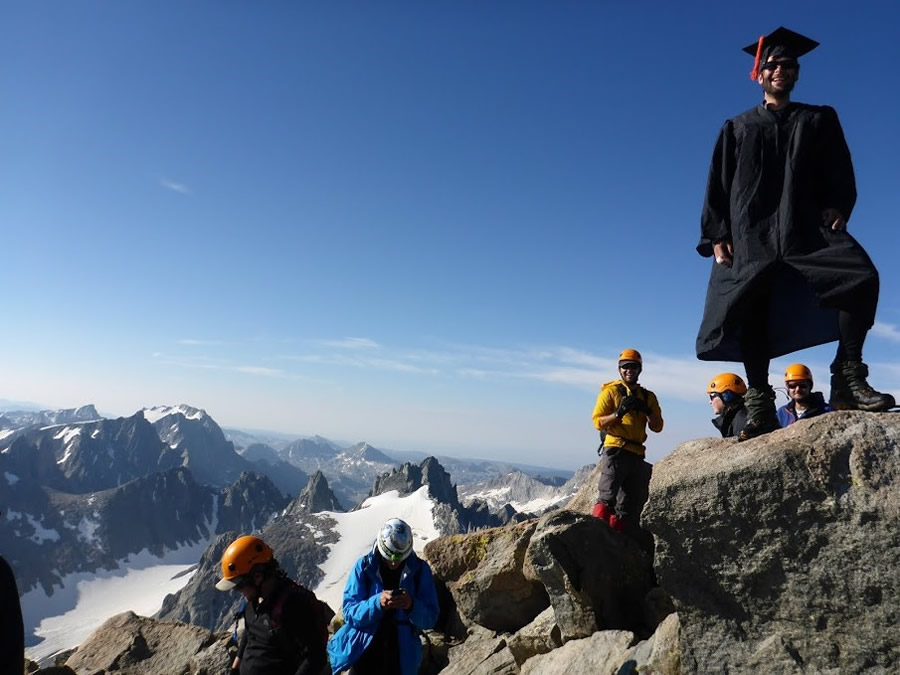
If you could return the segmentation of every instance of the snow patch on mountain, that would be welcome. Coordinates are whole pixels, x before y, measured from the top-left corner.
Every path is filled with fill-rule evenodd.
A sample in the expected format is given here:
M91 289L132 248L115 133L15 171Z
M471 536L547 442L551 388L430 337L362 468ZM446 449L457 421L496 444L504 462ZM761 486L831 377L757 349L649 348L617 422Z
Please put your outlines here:
M194 567L208 545L209 539L165 553L161 559L145 550L121 560L117 569L66 575L61 586L55 586L52 595L46 594L40 585L21 597L26 636L26 657L38 661L79 645L109 617L130 610L142 616L150 616L159 610L166 595L178 591L189 581L192 574L185 573Z
M350 573L358 558L372 550L377 532L386 521L392 518L401 518L409 524L413 532L415 552L421 553L426 543L440 536L432 512L435 502L429 494L427 484L411 494L401 497L398 491L394 490L366 499L358 510L346 513L334 512L324 512L318 515L329 517L336 522L335 529L339 536L339 541L329 546L329 554L326 562L319 566L325 576L314 590L318 598L326 602L336 611L342 606L343 592Z
M187 419L201 419L206 416L206 412L201 409L194 408L185 404L180 404L176 406L157 406L150 408L144 408L142 411L145 419L152 424L167 416L180 413Z

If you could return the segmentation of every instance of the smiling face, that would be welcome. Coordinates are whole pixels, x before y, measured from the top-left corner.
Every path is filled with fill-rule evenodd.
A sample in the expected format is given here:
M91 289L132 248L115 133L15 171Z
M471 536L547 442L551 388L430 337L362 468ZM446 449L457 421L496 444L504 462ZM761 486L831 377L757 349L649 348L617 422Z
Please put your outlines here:
M790 398L794 401L802 402L807 399L810 395L812 387L812 383L808 380L796 380L794 381L789 381L785 383Z
M783 56L771 56L765 63L761 65L758 77L758 81L766 94L776 99L788 97L799 78L799 65L796 59Z
M619 370L621 379L627 384L629 385L637 383L639 375L641 371L641 365L636 362L623 362L625 361L619 363Z

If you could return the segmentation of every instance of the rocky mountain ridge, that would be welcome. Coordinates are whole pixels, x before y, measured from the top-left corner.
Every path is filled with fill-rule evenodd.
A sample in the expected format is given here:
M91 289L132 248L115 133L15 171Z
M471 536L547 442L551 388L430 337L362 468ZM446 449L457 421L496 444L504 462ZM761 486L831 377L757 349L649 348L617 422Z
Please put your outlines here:
M459 497L466 505L476 499L486 503L493 511L508 505L518 512L539 515L549 510L565 504L577 493L592 472L594 464L581 468L572 478L565 482L559 481L556 485L543 482L537 478L516 470L488 481L467 485L459 489Z

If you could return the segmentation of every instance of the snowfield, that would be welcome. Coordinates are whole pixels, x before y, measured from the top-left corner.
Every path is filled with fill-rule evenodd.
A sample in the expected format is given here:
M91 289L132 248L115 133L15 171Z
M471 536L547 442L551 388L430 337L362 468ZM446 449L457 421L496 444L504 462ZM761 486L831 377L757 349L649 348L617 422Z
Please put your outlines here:
M166 595L177 591L186 585L192 575L184 573L197 563L208 546L209 540L168 552L163 558L157 558L145 551L121 561L117 570L74 574L65 577L61 587L55 586L51 597L40 586L21 597L26 633L26 657L39 661L79 645L110 617L129 610L143 616L151 616L159 610ZM344 586L351 570L359 557L370 551L380 526L390 518L402 518L412 527L415 551L421 553L426 543L440 536L431 515L435 503L429 495L427 485L412 494L401 496L395 490L367 499L359 510L348 513L322 512L336 522L335 529L341 540L328 546L329 556L321 568L325 576L314 592L337 612L341 607ZM95 524L84 518L78 527L85 538L92 537ZM216 517L210 526L215 527Z
M77 646L93 633L101 624L114 615L130 610L142 616L151 616L159 610L166 595L180 590L193 575L184 573L197 563L209 544L208 540L167 553L163 558L157 558L145 550L120 562L120 568L116 570L73 574L64 578L62 587L54 586L52 596L48 596L40 586L21 597L26 639L26 655L30 660L38 661Z

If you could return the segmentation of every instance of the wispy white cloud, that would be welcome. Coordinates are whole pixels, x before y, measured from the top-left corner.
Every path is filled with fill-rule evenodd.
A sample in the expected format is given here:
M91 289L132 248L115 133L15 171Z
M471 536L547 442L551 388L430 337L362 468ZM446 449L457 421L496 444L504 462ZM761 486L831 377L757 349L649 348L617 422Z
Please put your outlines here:
M350 350L364 350L377 349L381 346L376 342L368 338L362 337L347 337L339 340L324 340L319 342L322 346Z
M190 190L186 185L172 181L166 178L160 178L160 185L165 188L181 194L190 194Z
M187 369L198 369L211 370L269 377L285 377L286 373L281 369L260 366L246 365L235 365L226 360L212 358L204 355L182 356L174 356L155 351L153 357L157 363Z
M401 358L392 358L351 355L344 353L313 353L315 354L291 355L281 355L280 359L304 363L349 367L364 369L411 373L411 374L434 375L440 374L440 369L422 366L406 361Z
M895 342L900 342L900 327L894 324L876 321L870 331L872 335Z
M223 342L216 340L208 340L198 339L186 338L177 340L177 344L192 346L208 346L219 345Z

